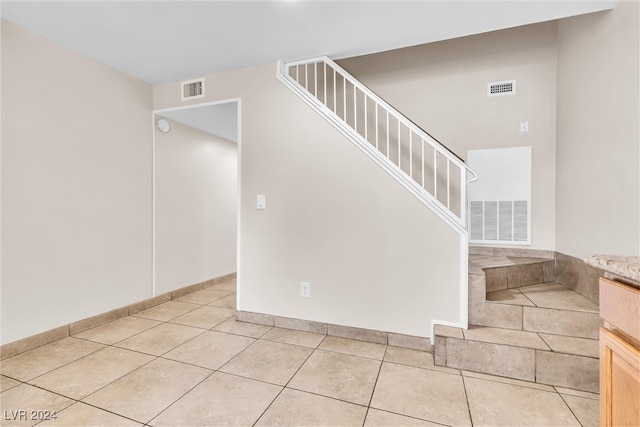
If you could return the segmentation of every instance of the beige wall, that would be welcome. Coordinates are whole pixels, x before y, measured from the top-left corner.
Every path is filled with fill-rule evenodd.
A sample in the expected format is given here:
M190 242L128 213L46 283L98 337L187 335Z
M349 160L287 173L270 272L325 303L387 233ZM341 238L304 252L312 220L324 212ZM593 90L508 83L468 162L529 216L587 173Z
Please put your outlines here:
M613 11L502 31L341 61L342 65L430 133L465 158L467 150L529 145L533 146L533 247L582 256L596 252L638 254L639 213L638 3L621 1ZM156 86L153 90L147 85L2 21L2 237L1 254L2 344L152 296L152 145L151 109L182 106L178 82ZM206 77L207 97L193 103L242 97L242 109L239 309L244 310L428 337L430 319L459 322L459 237L276 80L274 63ZM487 98L486 82L516 78L517 96ZM299 298L299 281L311 281L311 299ZM267 210L255 210L256 194L267 195ZM529 120L530 134L519 134L519 121ZM166 287L188 284L187 277L168 280Z
M532 249L555 249L555 114L556 22L550 22L511 29L343 60L339 64L425 130L466 160L467 150L527 146L532 146ZM517 79L516 96L487 97L487 82ZM530 129L529 134L520 134L519 123L528 120Z
M229 73L207 76L207 101L242 97L242 134L240 146L241 170L240 252L238 278L238 309L248 311L430 337L430 319L453 322L460 322L459 255L460 241L457 235L276 79L275 63ZM180 105L178 82L154 87L155 109ZM311 282L311 298L300 298L300 281ZM256 210L257 194L266 194L266 210Z
M2 284L2 341L6 343L127 304L151 296L151 211L152 133L151 116L152 90L150 86L65 49L2 20Z
M639 255L640 247L640 178L639 173L640 167L639 50L639 3L635 1L620 1L612 11L561 20L558 27L558 57L557 202L556 245L558 251L577 257L597 254Z
M170 120L171 130L166 134L155 129L155 270L155 289L158 294L217 277L236 272L237 245L237 144Z

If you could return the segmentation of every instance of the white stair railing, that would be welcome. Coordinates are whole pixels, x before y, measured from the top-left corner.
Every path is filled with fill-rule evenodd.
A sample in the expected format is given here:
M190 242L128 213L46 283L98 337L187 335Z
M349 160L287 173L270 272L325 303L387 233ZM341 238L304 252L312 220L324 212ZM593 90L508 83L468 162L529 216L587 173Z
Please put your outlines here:
M433 209L436 214L466 235L466 184L477 179L477 175L458 157L327 57L319 57L306 60L279 64L278 78L321 114L353 142L418 198Z

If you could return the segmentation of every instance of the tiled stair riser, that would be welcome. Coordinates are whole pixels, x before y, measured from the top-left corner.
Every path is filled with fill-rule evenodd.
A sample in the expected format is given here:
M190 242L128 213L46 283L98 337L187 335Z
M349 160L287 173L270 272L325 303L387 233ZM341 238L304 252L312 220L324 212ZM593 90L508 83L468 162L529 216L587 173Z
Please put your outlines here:
M583 260L557 252L556 255L556 281L564 285L597 304L599 300L599 278L604 275L604 271L590 265L586 264Z
M522 330L523 318L522 307L509 305L488 303L470 313L469 311L469 324L517 330Z
M598 339L599 329L601 324L601 320L598 313L577 311L561 310L533 307L523 307L523 330L527 331L547 333L581 338Z
M533 382L535 381L535 350L527 348L509 346L490 343L446 338L447 367L490 374Z
M598 366L599 361L596 357L559 353L553 351L461 339L450 337L436 336L435 357L435 365L500 376L594 393L598 393L599 389Z
M487 302L484 306L469 313L469 323L473 325L546 333L571 337L597 339L599 327L602 323L598 313L590 312L551 309L538 307L525 307Z
M522 330L522 312L521 307L501 304L495 304L487 303L486 298L486 280L484 274L469 274L468 287L469 285L469 308L468 312L470 324L488 326L500 327L504 328Z
M536 381L542 383L585 391L595 393L599 393L599 359L590 357L549 352L536 351Z
M534 262L526 264L489 268L485 269L486 284L487 292L516 288L530 285L555 281L555 261L549 260L541 262Z

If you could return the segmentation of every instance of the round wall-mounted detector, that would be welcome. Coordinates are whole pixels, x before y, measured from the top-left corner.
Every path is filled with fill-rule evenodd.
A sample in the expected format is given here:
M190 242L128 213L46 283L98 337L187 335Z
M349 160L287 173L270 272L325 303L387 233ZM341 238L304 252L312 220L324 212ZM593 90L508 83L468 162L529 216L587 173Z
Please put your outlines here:
M157 123L158 128L160 131L165 133L169 131L170 130L170 126L168 121L164 119L160 119Z

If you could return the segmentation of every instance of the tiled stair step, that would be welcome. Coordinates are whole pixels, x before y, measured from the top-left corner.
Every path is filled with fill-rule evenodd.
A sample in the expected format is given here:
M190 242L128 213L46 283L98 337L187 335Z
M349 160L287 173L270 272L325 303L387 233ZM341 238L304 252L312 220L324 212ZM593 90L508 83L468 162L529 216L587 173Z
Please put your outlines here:
M598 371L598 339L576 338L550 334L477 326L472 326L467 330L437 325L435 331L435 344L434 353L436 365L516 379L595 393L599 392Z
M486 291L490 292L555 281L555 260L546 258L523 257L470 255L470 272L480 272L477 270L482 270L486 278Z
M486 300L481 310L475 310L480 314L471 316L470 323L486 326L583 338L597 339L599 328L601 324L597 304L569 289L557 283L546 283L516 288L490 292L486 294Z

